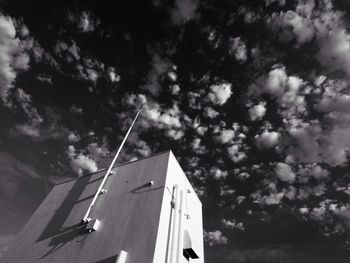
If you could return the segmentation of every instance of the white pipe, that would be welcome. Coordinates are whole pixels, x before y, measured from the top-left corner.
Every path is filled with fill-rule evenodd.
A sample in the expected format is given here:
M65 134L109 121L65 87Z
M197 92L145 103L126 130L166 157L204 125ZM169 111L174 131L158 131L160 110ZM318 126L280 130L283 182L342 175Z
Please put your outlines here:
M106 173L101 183L94 196L92 201L85 214L81 222L84 224L90 221L89 215L93 206L95 203L99 195L103 190L102 190L105 183L109 175L110 174L123 146L135 123L141 111L144 104L142 104L135 117L133 121L118 150Z
M178 233L177 248L177 250L176 263L180 263L183 255L183 222L184 214L183 216L184 207L183 196L184 198L183 190L181 190L180 193L180 205L178 213L179 213Z
M175 194L175 198L174 203L175 201L174 212L174 216L172 222L172 229L170 247L170 251L169 256L170 260L169 263L176 263L175 258L176 260L176 254L177 248L176 244L177 239L176 239L178 231L177 230L178 225L177 222L178 213L179 205L179 186L177 185L174 186Z

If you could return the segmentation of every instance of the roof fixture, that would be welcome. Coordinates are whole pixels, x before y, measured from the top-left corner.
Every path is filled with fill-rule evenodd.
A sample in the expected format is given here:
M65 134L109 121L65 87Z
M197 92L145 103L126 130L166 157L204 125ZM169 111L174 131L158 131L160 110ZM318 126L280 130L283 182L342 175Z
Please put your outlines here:
M92 219L87 223L86 228L86 229L90 234L90 232L97 231L101 223L100 222L98 219Z
M125 263L126 261L127 256L127 252L123 250L121 250L117 258L116 263Z

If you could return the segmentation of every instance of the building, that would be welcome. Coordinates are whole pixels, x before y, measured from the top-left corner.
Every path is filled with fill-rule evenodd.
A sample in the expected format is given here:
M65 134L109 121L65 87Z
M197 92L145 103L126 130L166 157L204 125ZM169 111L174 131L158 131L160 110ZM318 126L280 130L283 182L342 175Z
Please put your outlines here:
M92 219L85 225L81 221L106 171L102 171L55 185L20 233L1 261L5 263L32 263L36 262L61 263L178 263L193 262L200 263L204 262L201 203L177 161L171 151L166 151L146 158L120 165L113 169L113 173L108 177L104 188L107 192L99 195L90 215Z

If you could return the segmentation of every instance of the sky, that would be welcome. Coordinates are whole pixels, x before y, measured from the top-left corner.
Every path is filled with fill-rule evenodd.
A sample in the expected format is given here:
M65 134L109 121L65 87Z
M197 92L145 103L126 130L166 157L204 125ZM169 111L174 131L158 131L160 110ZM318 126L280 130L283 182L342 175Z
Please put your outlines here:
M350 130L350 3L346 0L255 0L163 0L124 1L0 0L0 258L55 183L106 168L122 140L139 106L147 103L117 162L127 162L169 149L174 153L203 203L205 262L263 263L268 262L335 263L350 262L350 183L349 164Z

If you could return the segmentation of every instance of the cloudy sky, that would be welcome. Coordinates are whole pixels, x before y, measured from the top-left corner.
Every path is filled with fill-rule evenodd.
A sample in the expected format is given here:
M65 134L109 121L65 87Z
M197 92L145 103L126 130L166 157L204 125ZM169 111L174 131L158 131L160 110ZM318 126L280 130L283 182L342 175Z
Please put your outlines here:
M172 149L203 202L206 262L266 263L288 262L348 262L350 257L350 172L349 165L350 129L350 2L346 0L250 0L179 0L167 1L155 0L104 1L90 1L0 0L0 257L48 192L54 183L105 168L119 145L139 105L147 101L142 114L124 149L119 162L129 161L168 149Z

